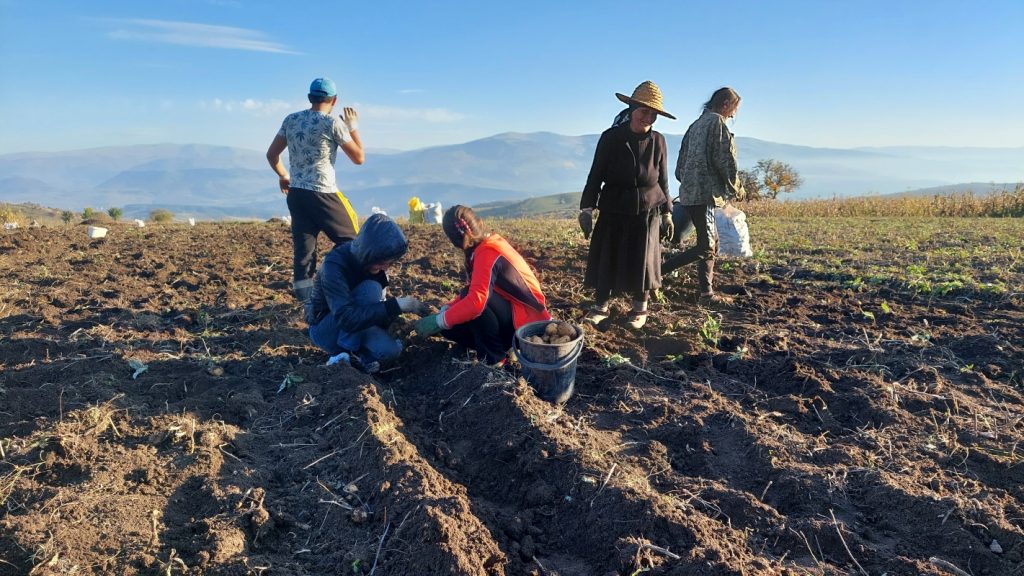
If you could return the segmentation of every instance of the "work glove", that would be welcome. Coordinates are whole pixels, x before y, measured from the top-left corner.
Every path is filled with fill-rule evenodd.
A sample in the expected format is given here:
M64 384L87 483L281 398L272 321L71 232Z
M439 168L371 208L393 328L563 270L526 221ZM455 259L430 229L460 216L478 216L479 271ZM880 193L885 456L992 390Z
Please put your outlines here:
M354 108L345 107L340 117L347 127L350 133L358 130L358 115Z
M674 233L674 225L671 213L665 213L661 215L660 236L662 240L672 240Z
M420 301L413 297L399 297L395 299L402 313L418 313L422 310L422 305Z
M443 328L440 314L434 314L422 318L415 323L415 330L419 335L424 337L433 335L439 333Z
M593 230L593 219L591 207L586 209L582 209L579 214L578 219L579 224L585 239L589 240L590 237Z

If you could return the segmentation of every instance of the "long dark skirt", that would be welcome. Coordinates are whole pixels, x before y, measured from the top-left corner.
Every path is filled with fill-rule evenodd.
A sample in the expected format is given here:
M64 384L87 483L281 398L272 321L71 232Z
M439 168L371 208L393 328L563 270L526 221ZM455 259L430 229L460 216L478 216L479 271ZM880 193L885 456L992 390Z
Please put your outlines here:
M638 297L645 291L660 288L662 279L661 272L661 248L659 235L660 215L656 209L639 215L631 215L601 212L594 228L589 251L584 286L596 290L596 298L599 302L620 293Z

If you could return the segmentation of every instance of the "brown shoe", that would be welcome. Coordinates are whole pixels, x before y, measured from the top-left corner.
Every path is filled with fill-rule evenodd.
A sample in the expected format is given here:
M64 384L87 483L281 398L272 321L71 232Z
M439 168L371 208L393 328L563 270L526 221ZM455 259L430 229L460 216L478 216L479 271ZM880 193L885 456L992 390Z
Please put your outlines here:
M632 311L627 320L627 324L630 328L635 329L640 329L645 325L648 318L648 311L640 312Z
M602 309L595 307L589 310L583 320L586 322L596 325L607 319L610 315L610 309Z
M707 307L724 306L731 306L734 302L732 297L716 293L704 293L699 296L697 301L698 305Z

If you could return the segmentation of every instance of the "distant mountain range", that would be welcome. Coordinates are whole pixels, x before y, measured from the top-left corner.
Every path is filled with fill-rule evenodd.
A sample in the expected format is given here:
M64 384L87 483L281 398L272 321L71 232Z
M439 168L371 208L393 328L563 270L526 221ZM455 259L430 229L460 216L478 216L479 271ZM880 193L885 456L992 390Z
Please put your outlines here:
M115 147L47 153L33 152L0 155L0 202L29 202L66 209L122 207L126 217L142 217L154 208L166 208L183 218L264 218L288 213L283 196L277 191L275 178L261 151L218 146L161 144L145 146ZM505 203L581 190L589 169L598 135L566 136L550 133L507 133L462 144L368 155L365 165L353 166L342 156L338 162L338 182L360 214L368 214L374 205L392 213L404 214L407 199L415 195L427 202L478 204ZM736 139L742 167L751 167L758 159L769 158L789 163L804 177L805 184L791 198L910 193L918 189L978 183L977 193L986 191L996 182L1024 182L1024 148L906 147L840 149L797 146L740 137ZM682 136L667 135L672 167Z

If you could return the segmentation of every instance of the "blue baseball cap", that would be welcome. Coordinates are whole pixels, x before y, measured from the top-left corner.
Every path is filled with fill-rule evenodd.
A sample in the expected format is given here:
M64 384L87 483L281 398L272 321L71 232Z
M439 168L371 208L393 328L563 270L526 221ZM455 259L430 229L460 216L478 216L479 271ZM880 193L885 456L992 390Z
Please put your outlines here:
M309 95L313 96L328 97L333 97L337 94L335 82L327 78L317 78L310 84Z

